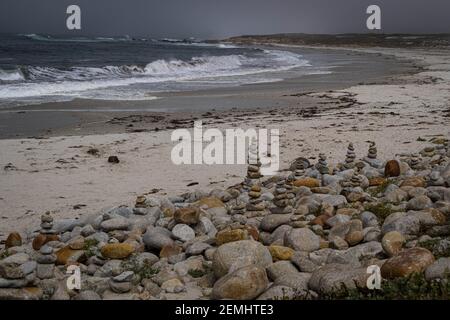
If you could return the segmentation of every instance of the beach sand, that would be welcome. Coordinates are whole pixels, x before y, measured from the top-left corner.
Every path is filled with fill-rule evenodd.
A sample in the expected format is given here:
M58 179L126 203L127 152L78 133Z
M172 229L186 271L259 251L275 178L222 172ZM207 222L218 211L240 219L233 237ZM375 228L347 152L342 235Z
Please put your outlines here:
M109 207L133 203L137 195L153 193L157 195L174 195L197 189L211 190L215 187L225 187L243 181L246 165L174 165L170 160L170 153L174 144L170 140L172 129L182 127L192 128L193 119L202 119L205 127L231 128L236 127L280 128L280 151L281 169L287 168L296 157L303 156L314 162L320 152L326 154L331 164L344 160L347 143L354 142L358 158L366 157L369 139L377 143L379 158L386 159L426 146L430 137L450 135L450 51L441 49L331 48L348 52L350 60L357 55L362 62L377 57L386 70L364 70L364 63L354 67L345 67L339 75L318 75L277 83L247 86L237 88L178 94L167 94L167 98L146 102L145 106L125 105L130 110L119 112L102 112L101 108L108 108L108 102L79 101L63 104L50 104L19 109L13 112L3 112L0 116L1 135L0 146L0 239L4 239L11 230L24 231L30 226L36 226L42 213L51 210L56 218L79 217ZM120 164L109 164L106 159L111 155L118 155ZM184 105L198 108L181 112L172 112ZM152 104L153 113L138 111L148 104ZM97 112L85 112L94 102ZM90 148L99 149L98 155L88 154ZM32 110L48 108L47 112L32 112ZM58 113L57 108L66 108Z

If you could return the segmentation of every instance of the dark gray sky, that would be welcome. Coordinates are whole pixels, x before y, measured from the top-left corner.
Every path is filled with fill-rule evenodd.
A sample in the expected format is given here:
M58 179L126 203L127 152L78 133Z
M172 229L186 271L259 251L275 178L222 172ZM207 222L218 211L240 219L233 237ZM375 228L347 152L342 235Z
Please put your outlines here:
M367 16L365 12L368 5L377 4L382 8L382 31L386 33L450 33L450 0L445 0L0 0L0 32L11 33L39 33L85 35L124 35L154 37L185 37L194 36L204 38L221 38L234 35L249 34L260 34L290 32L313 33L332 33L367 32L365 25ZM82 31L68 31L66 27L66 7L71 4L80 5L82 12Z

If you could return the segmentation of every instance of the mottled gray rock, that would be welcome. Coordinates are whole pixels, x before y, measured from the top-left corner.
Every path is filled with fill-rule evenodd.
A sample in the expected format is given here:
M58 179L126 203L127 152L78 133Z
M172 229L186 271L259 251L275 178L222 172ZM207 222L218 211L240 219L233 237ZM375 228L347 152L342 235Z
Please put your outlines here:
M173 237L184 242L191 240L195 237L195 233L193 229L187 225L185 224L177 224L172 230Z
M272 263L272 257L268 249L260 243L252 240L244 240L227 243L222 245L215 251L213 261L213 269L216 276L220 278L229 272L233 265L245 266L246 265L256 265L265 268Z
M347 204L347 198L346 200L345 196L339 195L322 195L318 194L317 196L321 199L322 203L322 205L328 205L340 208Z
M291 273L298 273L298 269L289 261L278 261L274 263L273 263L266 268L267 274L269 278L273 281L282 276Z
M320 248L320 237L315 234L310 229L306 228L296 228L298 229L293 229L286 233L284 239L285 245L292 248L297 251L305 251L309 252L317 250Z
M116 282L129 282L133 279L134 275L134 272L132 271L126 271L117 276L113 277L113 280Z
M53 228L54 229L56 233L62 233L64 232L73 230L76 226L81 226L83 222L77 219L61 219L55 221Z
M28 254L24 253L20 252L22 253L17 253L9 256L0 261L2 262L1 263L9 264L13 264L20 265L30 260L30 258Z
M107 231L105 232L116 230L126 230L128 229L130 225L130 221L128 219L121 216L118 216L118 217L103 221L100 226L102 230Z
M268 280L264 268L256 265L249 265L224 276L217 281L214 285L212 293L212 299L224 299L247 300L253 299L259 296L263 292L265 291L268 285Z
M308 289L308 283L311 277L311 273L299 272L295 273L288 273L279 277L274 281L274 285L287 286L291 287L292 288L297 292L307 291Z
M365 287L367 279L369 275L366 272L366 268L349 268L348 265L333 263L322 267L317 270L312 274L308 284L310 289L319 293L326 294L330 294L343 288L352 289L357 287Z
M333 227L337 225L338 224L347 222L351 220L351 217L347 215L340 214L336 214L336 215L328 219L326 219L328 220L324 223L330 227Z
M363 224L363 228L372 227L378 227L379 225L378 219L376 215L374 213L367 211L365 211L361 213L360 218Z
M333 250L327 258L327 264L334 263L345 264L357 267L361 266L364 261L379 256L383 251L381 243L374 241L371 242L363 243L345 250Z
M273 285L258 297L257 300L291 300L295 297L296 293L294 289L292 287L283 285Z
M161 250L164 246L173 244L173 240L171 238L171 232L168 230L164 228L160 227L148 227L144 235L143 236L143 241L147 248L150 249L154 249Z
M189 246L186 250L186 253L188 256L193 255L199 255L201 254L208 249L211 248L211 245L207 243L203 242L194 242L193 244Z
M427 280L440 279L444 279L448 276L450 275L450 258L448 257L442 257L437 260L431 265L426 268L425 272L425 276Z
M289 223L292 215L288 214L269 214L264 217L261 222L260 227L262 230L270 232L274 230L281 225Z
M409 200L407 204L407 209L410 210L421 210L432 207L432 202L430 198L429 198L425 195L420 195L422 196L417 196Z
M87 290L81 292L74 297L73 300L101 300L101 297L95 292L91 290Z

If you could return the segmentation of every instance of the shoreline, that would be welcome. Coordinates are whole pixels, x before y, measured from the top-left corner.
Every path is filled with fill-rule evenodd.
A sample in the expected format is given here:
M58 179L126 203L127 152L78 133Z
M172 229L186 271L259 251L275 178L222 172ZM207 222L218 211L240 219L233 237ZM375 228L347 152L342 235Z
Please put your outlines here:
M308 109L317 107L317 99L300 95L309 92L318 92L342 89L361 83L392 83L398 75L409 75L419 71L421 67L408 61L398 61L384 55L346 52L342 54L342 50L317 48L310 49L291 47L284 49L306 54L307 59L318 59L315 55L319 52L319 59L331 59L327 62L332 68L332 73L323 75L305 75L276 82L241 85L237 87L219 88L203 90L159 93L157 100L141 101L116 101L77 99L67 102L59 102L0 109L0 139L39 137L50 137L70 135L81 135L151 131L178 128L177 122L183 122L188 117L204 117L213 119L219 117L237 117L249 112L255 113L260 112L273 113L275 109L288 108L296 112L302 109ZM123 124L118 121L109 121L123 118ZM139 118L143 115L147 116L141 122ZM157 117L158 121L152 121L153 116Z

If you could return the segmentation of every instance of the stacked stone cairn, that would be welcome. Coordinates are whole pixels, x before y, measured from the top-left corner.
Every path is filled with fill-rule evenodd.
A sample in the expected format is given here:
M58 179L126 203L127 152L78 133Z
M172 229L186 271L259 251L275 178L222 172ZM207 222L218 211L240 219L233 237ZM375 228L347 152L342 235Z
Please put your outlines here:
M377 150L376 143L372 141L369 143L368 155L363 160L367 163L372 167L377 168L381 168L383 164L381 160L377 159Z
M342 166L343 170L350 169L354 168L356 164L355 161L356 157L355 150L353 144L354 143L349 143L348 147L347 148L347 152L344 164Z
M327 158L325 154L321 153L320 152L318 162L315 166L316 169L322 174L329 174L330 172L327 161Z
M285 180L283 179L278 181L275 187L274 194L273 192L274 197L273 204L276 206L269 209L274 214L281 214L290 213L294 210L293 209L291 205L292 201L292 193L288 193L288 191L286 188Z
M409 163L411 169L415 170L419 169L420 163L420 157L417 153L413 153L411 157Z
M261 165L262 165L260 161L259 155L259 151L256 139L252 139L251 144L250 142L247 160L248 165L247 170L247 174L246 178L244 182L244 190L249 191L254 184L259 184L260 178L262 177L260 169Z

